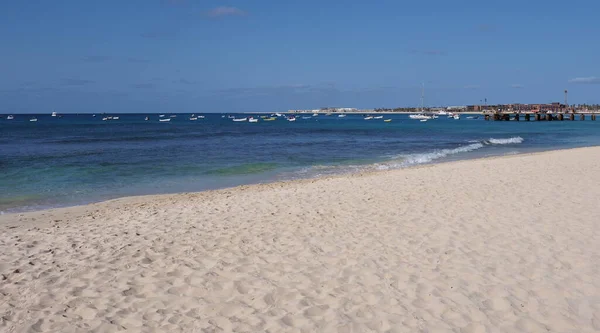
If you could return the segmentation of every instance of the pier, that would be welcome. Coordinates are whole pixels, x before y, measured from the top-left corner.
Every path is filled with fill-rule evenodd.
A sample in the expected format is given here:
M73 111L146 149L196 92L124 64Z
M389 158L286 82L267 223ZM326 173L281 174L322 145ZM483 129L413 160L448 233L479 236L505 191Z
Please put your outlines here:
M484 119L487 121L536 121L576 121L574 120L583 121L587 119L594 121L596 120L596 113L578 113L574 112L554 113L525 112L518 113L517 112L498 112L490 114L484 114Z

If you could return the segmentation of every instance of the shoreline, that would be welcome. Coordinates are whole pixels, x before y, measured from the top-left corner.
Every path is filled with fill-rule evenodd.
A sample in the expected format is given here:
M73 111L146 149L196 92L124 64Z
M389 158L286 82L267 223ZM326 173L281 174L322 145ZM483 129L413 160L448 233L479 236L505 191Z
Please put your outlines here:
M600 246L600 226L596 200L600 195L599 146L416 166L412 168L246 186L196 193L127 197L84 206L0 216L0 290L4 302L0 302L0 331L19 332L116 332L122 330L157 332L406 332L519 332L574 331L588 333L600 330Z
M154 194L143 194L118 197L81 204L45 208L41 209L12 212L0 214L0 226L2 226L4 221L10 217L18 215L23 216L29 214L40 214L46 212L53 212L99 205L107 204L119 201L132 201L137 202L142 199L155 200L163 198L175 196L220 194L220 192L227 192L252 189L261 190L265 188L297 184L298 185L343 178L367 177L368 176L387 173L392 173L406 170L430 168L442 165L447 165L468 163L476 161L483 161L499 159L506 159L530 156L534 156L542 154L565 151L599 148L600 144L594 146L590 146L571 148L562 148L523 153L491 156L461 159L418 164L400 168L383 170L367 170L359 172L351 172L334 174L309 178L305 178L286 180L281 180L270 182L260 182L206 190L186 192L178 192Z

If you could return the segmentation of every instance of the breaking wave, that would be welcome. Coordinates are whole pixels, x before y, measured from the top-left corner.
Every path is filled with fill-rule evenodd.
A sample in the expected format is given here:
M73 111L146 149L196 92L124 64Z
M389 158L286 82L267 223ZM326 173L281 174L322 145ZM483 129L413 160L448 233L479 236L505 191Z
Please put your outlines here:
M463 145L455 148L435 150L430 152L398 155L394 156L388 161L365 165L316 165L298 172L304 174L314 173L316 176L320 176L341 173L357 172L375 170L385 170L403 168L416 165L431 163L437 160L445 158L450 156L473 151L481 149L487 146L500 145L520 144L525 140L521 137L513 137L509 138L490 138L485 140L471 141L467 145Z

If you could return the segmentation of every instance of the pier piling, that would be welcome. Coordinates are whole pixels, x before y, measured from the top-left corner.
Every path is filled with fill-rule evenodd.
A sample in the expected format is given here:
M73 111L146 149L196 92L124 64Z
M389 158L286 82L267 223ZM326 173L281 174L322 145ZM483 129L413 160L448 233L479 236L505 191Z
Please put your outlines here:
M553 119L551 114L546 114L546 117L545 117L547 121L552 121Z
M572 112L569 116L569 120L574 121L575 120L575 116Z
M585 119L585 115L584 114L580 114L580 121L584 121Z
M558 119L559 121L563 121L564 120L564 116L561 112L559 115L558 113Z
M541 117L539 113L536 113L534 118L535 118L536 121L540 121L541 119Z

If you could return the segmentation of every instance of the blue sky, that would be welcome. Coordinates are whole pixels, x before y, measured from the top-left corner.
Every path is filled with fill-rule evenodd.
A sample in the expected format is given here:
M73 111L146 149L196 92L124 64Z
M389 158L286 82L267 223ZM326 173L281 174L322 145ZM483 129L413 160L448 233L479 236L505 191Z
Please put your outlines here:
M60 112L210 112L269 111L330 106L372 108L419 105L421 81L426 84L426 105L456 105L477 104L485 98L491 103L563 101L563 89L569 89L569 101L573 103L600 103L600 25L598 19L600 1L445 1L352 1L231 1L159 0L97 1L28 1L6 0L0 3L0 113L45 112L55 109Z

